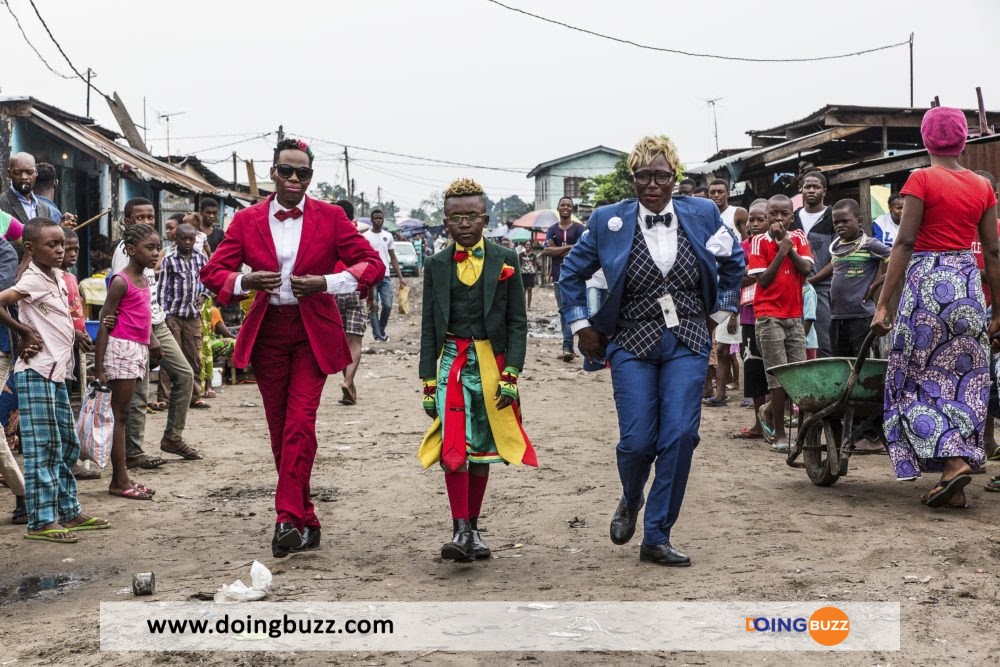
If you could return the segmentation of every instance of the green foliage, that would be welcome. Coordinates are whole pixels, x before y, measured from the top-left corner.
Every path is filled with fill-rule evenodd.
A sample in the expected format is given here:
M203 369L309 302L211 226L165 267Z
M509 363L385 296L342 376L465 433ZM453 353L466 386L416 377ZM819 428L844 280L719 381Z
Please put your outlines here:
M491 219L491 224L497 225L516 220L530 211L534 210L534 205L526 203L518 195L513 195L501 199L495 203L488 209Z
M587 179L581 183L580 188L582 200L586 203L591 204L598 202L617 202L634 196L634 190L631 180L631 176L627 163L627 156L622 156L617 160L611 173L592 177Z

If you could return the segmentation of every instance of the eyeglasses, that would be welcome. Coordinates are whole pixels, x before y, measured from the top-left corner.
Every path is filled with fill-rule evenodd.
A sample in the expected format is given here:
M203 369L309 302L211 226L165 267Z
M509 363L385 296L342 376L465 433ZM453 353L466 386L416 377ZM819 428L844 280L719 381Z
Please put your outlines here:
M310 167L295 167L285 164L277 164L274 168L277 175L284 179L287 179L291 177L293 173L297 176L300 181L305 181L310 180L314 172L314 170Z
M640 185L648 185L652 180L658 185L665 185L671 181L674 177L674 173L665 171L654 171L642 170L633 172L632 176L634 181Z
M447 216L446 220L448 223L458 225L467 220L471 223L479 222L484 216L486 214L476 213L471 213L467 214L454 214Z

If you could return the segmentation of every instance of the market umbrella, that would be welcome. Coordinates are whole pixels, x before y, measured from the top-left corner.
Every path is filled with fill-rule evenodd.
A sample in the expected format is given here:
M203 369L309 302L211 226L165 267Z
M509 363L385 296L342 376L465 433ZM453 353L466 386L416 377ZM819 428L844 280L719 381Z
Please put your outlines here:
M411 230L422 229L427 226L423 221L415 219L407 219L398 223L400 228L406 230Z
M547 209L536 211L532 211L512 222L510 226L519 228L532 229L548 229L552 224L556 224L559 220L558 215L554 210Z
M513 230L512 230L508 237L512 243L523 243L532 239L532 234L531 230L523 228L518 228Z

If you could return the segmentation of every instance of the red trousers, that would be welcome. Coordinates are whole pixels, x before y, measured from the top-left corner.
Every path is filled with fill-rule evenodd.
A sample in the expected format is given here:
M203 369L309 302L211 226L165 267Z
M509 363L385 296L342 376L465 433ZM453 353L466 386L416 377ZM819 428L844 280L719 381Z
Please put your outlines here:
M275 502L276 522L289 522L300 530L304 527L320 528L310 497L310 477L317 449L317 440L315 426L318 406L327 376L320 370L309 341L297 306L269 306L253 347L251 362L262 399L269 430L271 446L278 474Z

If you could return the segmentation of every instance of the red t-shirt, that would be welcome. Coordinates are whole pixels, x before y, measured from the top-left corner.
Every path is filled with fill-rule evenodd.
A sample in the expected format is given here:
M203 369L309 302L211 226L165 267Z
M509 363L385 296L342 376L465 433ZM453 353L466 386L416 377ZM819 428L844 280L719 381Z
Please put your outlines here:
M924 204L923 218L915 240L914 251L953 251L970 249L977 236L977 226L983 214L988 208L996 205L997 200L988 182L982 177L970 170L955 171L935 166L912 172L901 191L903 195L912 195L922 200Z
M802 292L805 276L796 269L790 257L786 256L779 268L778 272L771 284L764 288L757 283L753 304L755 318L772 317L782 319L802 318L803 314L803 299ZM778 243L772 239L769 233L752 237L748 269L748 275L756 275L764 272L778 254ZM801 230L787 232L797 253L811 262L813 258L807 238Z

